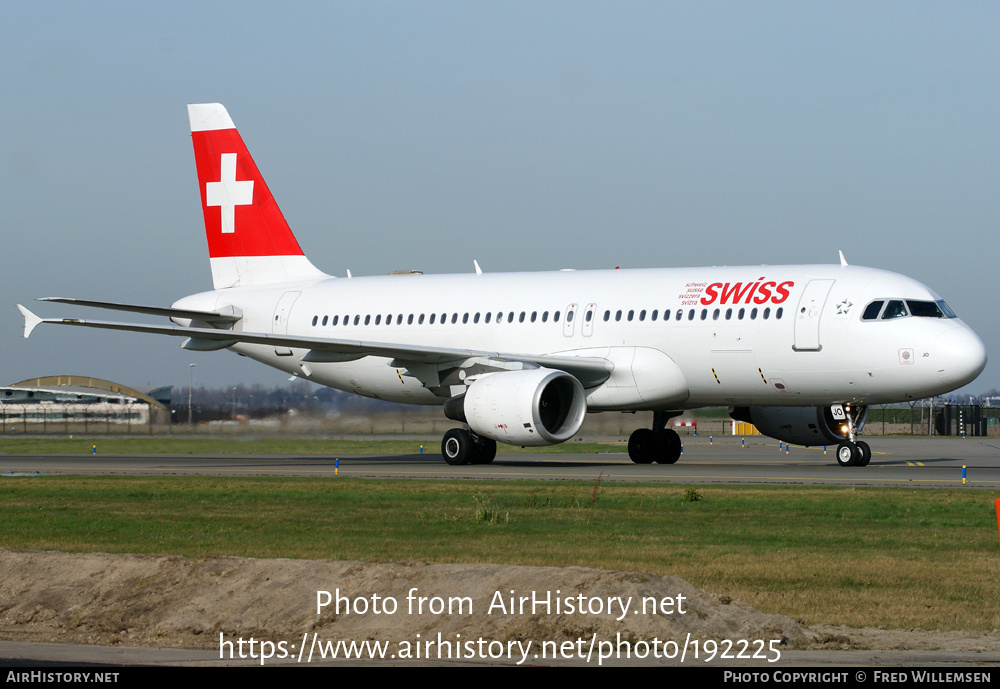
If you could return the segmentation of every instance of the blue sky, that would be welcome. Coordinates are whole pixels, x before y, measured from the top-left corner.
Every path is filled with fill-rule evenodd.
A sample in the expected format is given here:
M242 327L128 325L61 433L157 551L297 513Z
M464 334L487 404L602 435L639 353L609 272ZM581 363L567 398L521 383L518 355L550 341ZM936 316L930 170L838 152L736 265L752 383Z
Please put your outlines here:
M233 355L182 352L176 340L132 334L41 328L24 342L15 304L45 295L165 304L211 286L185 104L220 101L227 106L304 249L318 267L334 274L382 274L407 267L438 273L471 271L473 257L488 271L835 262L841 248L850 262L906 273L940 293L986 342L992 362L970 391L1000 387L1000 324L995 316L1000 166L1000 7L994 3L297 3L8 3L0 31L0 177L6 306L0 308L0 384L51 373L81 373L132 383L187 385L189 362L204 385L283 381L285 376ZM35 304L40 315L84 315L67 307Z

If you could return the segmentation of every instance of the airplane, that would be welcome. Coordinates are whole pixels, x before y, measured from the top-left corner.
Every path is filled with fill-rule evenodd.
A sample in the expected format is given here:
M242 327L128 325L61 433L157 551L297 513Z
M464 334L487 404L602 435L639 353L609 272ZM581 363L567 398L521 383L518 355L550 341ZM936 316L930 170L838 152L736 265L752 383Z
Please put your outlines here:
M633 462L674 464L682 453L680 436L667 426L669 419L700 406L728 406L732 419L752 422L762 434L799 446L837 444L836 459L841 466L866 466L872 457L869 445L860 439L870 405L921 399L951 391L976 379L988 359L982 340L928 287L904 275L848 264L841 252L839 265L764 266L486 273L474 262L475 272L459 275L426 275L414 270L380 276L337 278L317 269L300 248L226 109L220 104L192 104L188 110L214 289L182 298L167 308L56 297L44 301L167 317L174 325L40 318L20 304L26 339L38 324L47 323L184 337L182 348L196 352L227 349L306 380L364 396L404 403L442 406L444 415L462 425L443 434L441 455L451 465L490 463L500 442L520 446L544 446L568 441L579 432L587 412L652 412L652 424L631 433L627 451Z

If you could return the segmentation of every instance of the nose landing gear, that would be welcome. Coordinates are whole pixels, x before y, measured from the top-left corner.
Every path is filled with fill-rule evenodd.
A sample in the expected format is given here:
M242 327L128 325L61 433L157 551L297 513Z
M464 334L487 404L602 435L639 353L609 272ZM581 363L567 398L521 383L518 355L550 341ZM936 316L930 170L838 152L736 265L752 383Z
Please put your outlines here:
M858 422L865 413L866 408L862 406L856 406L852 409L850 404L834 405L831 409L834 418L844 422L847 439L839 444L836 453L837 461L840 466L867 466L870 462L872 453L870 447L866 442L857 440Z
M852 442L848 441L841 442L837 449L837 461L840 466L866 466L870 462L871 456L871 450L869 445L863 441Z

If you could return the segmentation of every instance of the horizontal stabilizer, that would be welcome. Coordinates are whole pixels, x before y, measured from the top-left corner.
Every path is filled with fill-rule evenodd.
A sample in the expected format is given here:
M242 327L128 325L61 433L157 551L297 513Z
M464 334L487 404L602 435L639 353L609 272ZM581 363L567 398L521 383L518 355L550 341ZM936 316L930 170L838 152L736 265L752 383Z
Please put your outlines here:
M211 323L233 323L239 321L243 314L231 306L221 310L213 311L202 311L164 307L158 307L77 299L73 298L51 297L36 299L40 301L54 302L80 306L91 307L130 312L173 318L179 318L203 321Z
M34 314L21 304L17 304L17 307L25 319L24 331L23 336L26 340L32 332L32 330L40 323L44 320Z

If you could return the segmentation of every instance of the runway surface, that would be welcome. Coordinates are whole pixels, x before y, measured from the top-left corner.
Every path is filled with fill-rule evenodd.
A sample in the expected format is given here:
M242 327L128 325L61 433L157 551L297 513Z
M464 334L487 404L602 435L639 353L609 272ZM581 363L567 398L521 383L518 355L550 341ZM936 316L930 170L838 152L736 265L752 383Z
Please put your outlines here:
M949 487L961 487L965 465L966 487L1000 489L1000 438L880 438L868 439L874 453L869 467L841 467L836 464L833 445L828 448L779 447L776 441L759 439L742 445L739 438L684 437L684 454L676 465L633 465L625 452L594 454L506 454L500 453L491 465L447 466L437 452L388 456L292 456L223 454L205 456L187 455L0 455L0 476L76 474L291 476L325 477L507 479L532 480L592 480L602 475L603 480L679 483L737 483Z

